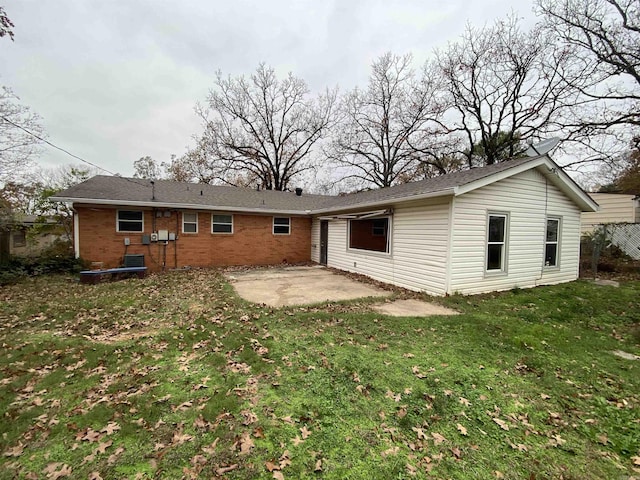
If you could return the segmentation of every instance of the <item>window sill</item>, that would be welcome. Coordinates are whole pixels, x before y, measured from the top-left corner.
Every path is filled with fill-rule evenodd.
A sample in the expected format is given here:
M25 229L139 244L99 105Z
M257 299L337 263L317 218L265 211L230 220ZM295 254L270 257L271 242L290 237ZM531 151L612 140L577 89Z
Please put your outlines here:
M390 258L392 256L390 252L384 252L372 250L360 249L355 248L347 247L347 252L354 254L374 255L374 256Z

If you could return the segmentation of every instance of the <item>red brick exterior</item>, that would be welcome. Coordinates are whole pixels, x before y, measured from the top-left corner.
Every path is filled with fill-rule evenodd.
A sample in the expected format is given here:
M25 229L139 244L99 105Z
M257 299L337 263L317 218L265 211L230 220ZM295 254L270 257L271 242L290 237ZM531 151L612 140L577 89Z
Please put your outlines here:
M74 205L79 223L79 252L82 259L92 262L103 262L105 269L121 265L125 254L144 254L146 266L152 271L190 266L199 267L238 265L261 265L285 263L296 263L310 261L311 243L311 218L290 216L290 235L274 235L272 230L273 216L265 215L233 214L233 234L211 234L212 213L208 211L198 211L198 233L182 233L182 211L169 210L169 216L165 216L165 210L159 209L163 216L158 216L155 210L130 207L120 207L124 210L144 210L144 232L116 232L117 208L85 205ZM177 241L156 242L142 246L142 235L164 230L177 233ZM125 247L124 238L130 238L130 245Z

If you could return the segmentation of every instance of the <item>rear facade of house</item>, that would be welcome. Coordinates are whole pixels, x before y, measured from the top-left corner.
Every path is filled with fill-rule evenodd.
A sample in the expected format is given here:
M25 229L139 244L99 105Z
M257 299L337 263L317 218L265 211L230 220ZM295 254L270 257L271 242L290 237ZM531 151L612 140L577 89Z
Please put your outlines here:
M312 261L346 271L362 274L383 282L434 295L469 294L573 281L578 277L581 211L597 211L597 204L546 156L517 160L404 185L343 196L320 196L163 182L136 187L131 180L97 177L58 195L57 200L72 202L75 210L74 241L78 257L110 267L121 265L126 258L141 257L151 271L188 267L290 264Z

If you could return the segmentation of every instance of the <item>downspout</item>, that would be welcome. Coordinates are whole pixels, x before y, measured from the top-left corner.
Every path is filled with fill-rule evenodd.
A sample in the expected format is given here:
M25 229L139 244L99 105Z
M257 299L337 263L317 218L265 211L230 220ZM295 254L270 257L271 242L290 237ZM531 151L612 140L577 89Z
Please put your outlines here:
M77 259L80 258L80 239L79 218L78 213L73 206L71 207L73 214L73 241L75 258Z

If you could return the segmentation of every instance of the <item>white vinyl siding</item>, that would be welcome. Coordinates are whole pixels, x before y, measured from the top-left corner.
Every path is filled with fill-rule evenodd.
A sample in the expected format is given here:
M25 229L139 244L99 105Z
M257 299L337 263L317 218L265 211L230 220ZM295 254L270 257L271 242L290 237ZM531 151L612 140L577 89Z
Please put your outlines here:
M584 233L593 231L595 225L610 223L632 223L640 221L640 209L634 195L620 194L594 193L589 195L599 204L600 208L598 212L583 212L581 218L581 231Z
M472 294L521 287L527 287L576 280L578 272L580 217L579 208L537 170L529 170L462 195L455 199L454 208L449 293ZM505 275L485 275L485 256L488 214L492 212L509 212L509 221L506 253L509 266ZM547 217L562 217L560 237L562 238L559 255L562 259L559 268L544 269L544 250Z
M423 291L435 295L443 295L446 291L446 268L449 231L449 197L430 201L425 201L418 205L407 207L396 207L391 218L390 236L391 254L348 249L348 220L330 220L328 226L328 266L365 275L380 281L417 291ZM320 230L320 220L314 219L316 234L312 228L312 244L317 245L316 255L312 249L312 258L319 258Z

